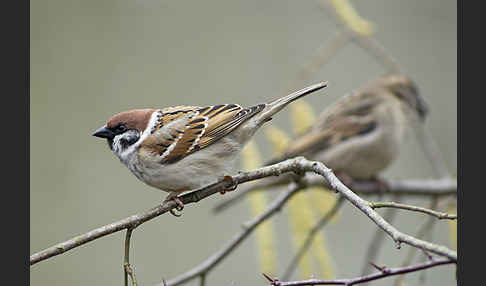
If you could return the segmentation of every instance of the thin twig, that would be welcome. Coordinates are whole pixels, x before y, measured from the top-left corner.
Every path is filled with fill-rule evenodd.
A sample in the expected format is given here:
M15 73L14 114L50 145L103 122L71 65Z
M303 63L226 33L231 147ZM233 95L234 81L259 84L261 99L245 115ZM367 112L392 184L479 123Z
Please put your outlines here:
M134 228L128 228L126 232L125 243L125 252L123 270L124 268L124 278L125 286L128 286L128 276L130 276L132 282L132 286L137 286L137 283L135 273L129 262L130 244L131 235Z
M429 217L429 218L420 228L414 236L420 239L422 239L423 238L432 231L433 227L437 221L434 217ZM416 252L417 248L410 248L410 249L405 259L402 263L401 266L403 267L407 266L411 264ZM437 197L433 199L430 205L430 208L434 208L437 207L438 201ZM398 276L394 284L395 286L399 286L404 277L402 276Z
M228 255L237 248L237 246L251 234L255 228L280 210L283 205L302 187L294 183L291 183L287 191L279 196L278 198L271 203L261 215L255 217L243 224L243 229L230 240L219 250L200 264L192 269L183 274L182 274L175 278L166 282L167 286L176 286L191 280L202 275L205 275Z
M86 233L73 238L36 253L30 256L30 266L49 258L53 257L97 239L122 230L135 227L143 223L161 215L178 206L174 201L167 201L149 210L139 213L118 221L95 229ZM260 179L269 176L275 176L288 171L281 171L277 165L274 165L248 172L242 172L232 177L233 181L232 183L226 180L207 186L178 197L185 205L197 202L204 198L239 184Z
M349 29L347 25L338 17L334 9L331 4L328 0L320 0L319 2L324 9L325 12L329 13L333 17L331 17L340 28L343 32L347 33L351 40L367 52L374 58L390 73L400 73L400 66L395 58L374 38L370 36L361 35Z
M322 176L329 182L331 188L341 193L349 201L365 214L376 224L392 237L399 247L402 242L413 246L422 248L428 251L454 259L457 259L457 253L445 247L421 240L400 232L383 219L379 214L370 207L368 202L364 200L343 184L324 164L314 161L310 161L302 157L297 157L272 165L264 167L248 172L242 172L232 177L234 182L222 181L178 197L185 205L197 202L204 198L238 184L271 176L276 176L288 172L300 173L307 172L313 172ZM176 202L172 201L168 201L148 211L134 215L114 223L101 227L49 248L30 256L30 265L65 252L99 238L125 229L139 225L164 213L177 206Z
M206 277L206 273L204 273L200 275L200 286L205 286ZM166 285L167 284L163 285L166 286Z
M387 195L399 195L409 197L440 197L457 195L457 180L449 178L444 178L440 179L429 179L425 180L421 179L417 180L412 179L402 180L386 180L387 189L384 191L376 181L363 182L353 182L353 191L358 194L365 195L374 195L378 194ZM251 184L240 187L238 191L229 198L217 204L212 211L216 213L222 212L242 200L249 192L259 191L263 188L268 190L290 182L290 176L281 176L277 178L267 178ZM301 181L309 186L323 186L329 188L329 184L320 176L313 174L307 174Z
M447 165L441 154L436 142L424 124L419 124L418 121L414 129L415 133L417 139L421 145L422 149L431 165L436 177L442 178L445 177L449 177L450 173L447 167Z
M440 212L421 207L403 204L399 203L391 202L370 202L370 207L374 209L379 208L394 208L412 211L419 212L434 216L438 218L439 219L450 219L452 220L457 219L457 215Z
M381 229L378 228L372 237L365 256L365 262L362 268L361 274L362 276L370 274L372 271L372 266L368 261L375 261L378 256L380 249L383 245L382 241L385 237L385 232ZM386 221L391 222L393 221L397 213L397 209L390 208L386 210L385 214L383 216Z
M305 82L308 79L332 58L349 43L350 38L348 34L344 32L338 31L335 35L320 46L311 58L307 63L308 64L303 65L297 73L297 76L294 82L291 86L291 90Z
M379 272L369 275L354 278L344 279L325 280L311 279L307 280L295 281L284 282L271 278L267 276L267 279L270 279L270 285L277 286L287 286L322 285L343 285L350 286L370 281L381 279L386 277L408 273L418 271L429 268L441 265L450 264L456 263L456 261L449 259L439 259L435 260L432 260L425 263L417 264L412 266L393 268L382 267L378 267Z
M333 189L339 192L349 201L371 219L374 223L385 231L395 242L399 249L401 243L405 243L415 247L418 247L426 250L449 258L455 260L457 259L457 253L454 251L447 248L447 247L420 240L399 231L387 222L375 211L369 206L369 203L364 200L352 191L339 180L330 169L329 169L322 163L315 161L310 161L302 157L297 157L297 158L285 161L281 163L291 163L297 168L301 168L301 171L312 171L323 176L330 184Z
M290 278L298 263L311 245L315 236L339 210L344 200L344 197L340 196L332 208L332 209L327 212L309 232L305 240L294 256L284 272L282 279L286 280Z

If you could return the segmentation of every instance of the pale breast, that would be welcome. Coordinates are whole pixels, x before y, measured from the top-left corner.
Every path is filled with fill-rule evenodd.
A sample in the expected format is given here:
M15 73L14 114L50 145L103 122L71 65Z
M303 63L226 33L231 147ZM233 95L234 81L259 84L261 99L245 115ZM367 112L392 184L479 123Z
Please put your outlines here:
M316 154L315 159L322 161L328 167L334 170L343 172L356 179L369 179L376 176L391 164L398 154L404 131L404 121L403 113L396 104L384 105L380 107L380 111L376 113L376 127L372 132L359 136L355 136Z
M222 139L211 145L199 151L193 153L174 163L168 164L162 164L151 162L149 165L138 160L134 161L129 168L138 178L147 184L156 188L166 191L172 191L193 190L211 184L220 180L225 176L234 174L235 170L235 162L238 154L242 147L233 141L223 137Z

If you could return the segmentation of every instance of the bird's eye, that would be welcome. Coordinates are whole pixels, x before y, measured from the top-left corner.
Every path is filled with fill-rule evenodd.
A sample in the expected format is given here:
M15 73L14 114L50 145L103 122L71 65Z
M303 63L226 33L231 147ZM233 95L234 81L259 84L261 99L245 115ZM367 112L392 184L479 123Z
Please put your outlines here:
M122 132L126 131L126 129L125 125L121 124L117 126L116 129L118 132Z

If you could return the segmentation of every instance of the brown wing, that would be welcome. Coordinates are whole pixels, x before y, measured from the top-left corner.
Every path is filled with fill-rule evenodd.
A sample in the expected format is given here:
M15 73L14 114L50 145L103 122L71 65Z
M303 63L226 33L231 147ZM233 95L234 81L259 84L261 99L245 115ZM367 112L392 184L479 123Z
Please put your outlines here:
M307 132L314 132L320 129L326 129L329 123L337 119L350 116L359 116L361 117L369 115L375 107L383 101L383 97L375 96L383 90L369 89L355 91L353 93L343 97L327 108L321 113L316 121L317 123Z
M163 158L167 157L172 151L178 142L185 133L187 123L197 114L200 107L192 106L178 106L176 107L171 107L160 110L157 116L157 121L151 132L151 134L143 141L138 150L138 155L142 160L159 162ZM154 155L159 155L155 157Z
M310 157L317 152L323 151L338 143L356 136L360 136L368 133L374 130L377 126L374 118L372 114L373 109L380 103L382 99L370 93L356 93L345 97L340 100L321 113L315 125L302 135L295 139L284 152L282 157L273 160L266 164L275 163L290 158L298 156L306 156Z
M354 117L349 117L338 120L329 123L327 127L319 132L311 132L299 138L293 143L290 146L284 153L284 158L289 158L301 155L304 156L309 156L319 151L322 151L336 144L353 137L363 135L373 131L376 127L376 122L373 120L365 120Z
M196 151L204 148L215 142L236 128L247 119L263 109L264 105L260 105L248 108L244 108L235 104L225 104L221 105L204 107L189 107L181 106L162 110L159 118L159 122L154 129L151 135L145 140L140 149L145 149L141 153L142 157L148 150L152 153L159 153L159 163L173 163Z

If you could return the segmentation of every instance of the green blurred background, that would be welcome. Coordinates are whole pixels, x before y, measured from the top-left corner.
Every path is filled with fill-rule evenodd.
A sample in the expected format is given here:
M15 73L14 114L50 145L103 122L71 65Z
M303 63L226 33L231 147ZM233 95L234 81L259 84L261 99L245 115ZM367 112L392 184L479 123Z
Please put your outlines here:
M106 143L90 135L111 115L128 109L177 105L200 105L226 103L249 105L269 100L286 93L298 70L336 31L335 23L316 1L182 1L148 0L113 1L105 0L39 0L31 2L30 37L31 72L30 115L30 254L90 230L154 206L167 195L140 183L109 150ZM376 37L396 58L405 72L415 80L432 109L426 125L436 140L452 174L456 173L457 140L456 109L456 39L456 0L372 0L352 2L361 16L375 23ZM209 211L218 201L230 197L231 193L223 197L218 195L186 208L181 218L164 215L143 225L133 233L131 259L140 285L151 285L176 276L204 260L240 229L241 223L250 217L247 203L242 203L217 217ZM30 267L31 285L123 285L122 269L124 234L119 232ZM319 111L344 94L383 73L384 68L356 45L348 45L305 84L327 79L330 84L326 90L306 99ZM337 277L359 276L367 247L376 226L356 209L347 203L337 223L326 228L327 242L336 266ZM258 268L254 237L250 237L207 277L207 285L266 285ZM433 173L418 144L410 136L397 161L383 175L389 178L429 178ZM278 268L281 273L293 254L285 210L274 218L278 234ZM455 266L443 266L427 271L426 285L455 285ZM396 267L402 262L409 248L396 249L387 237L377 263ZM393 225L413 235L425 219L423 215L401 212ZM434 229L433 241L452 247L449 240L447 222L439 221ZM271 123L290 131L289 112L282 112ZM271 149L261 131L256 137L259 149L269 156ZM408 285L419 285L419 274L410 274L405 280ZM390 285L394 279L387 279L371 285ZM196 280L186 285L198 285Z

